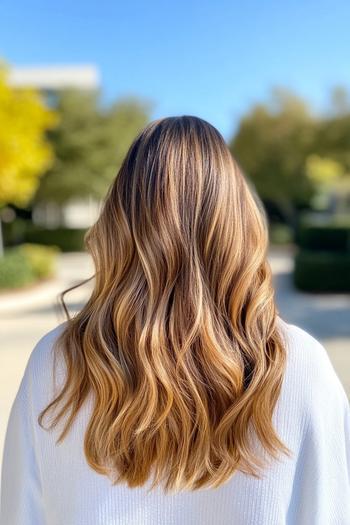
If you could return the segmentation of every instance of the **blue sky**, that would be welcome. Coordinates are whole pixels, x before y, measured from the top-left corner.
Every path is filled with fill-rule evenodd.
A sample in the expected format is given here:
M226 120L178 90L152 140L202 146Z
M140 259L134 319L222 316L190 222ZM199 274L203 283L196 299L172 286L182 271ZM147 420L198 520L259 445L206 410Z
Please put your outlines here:
M270 0L222 1L209 0L145 1L122 2L118 0L93 2L88 0L32 1L0 0L0 56L14 65L76 64L94 63L100 69L104 98L108 101L130 94L154 102L153 118L184 113L197 115L212 122L228 140L241 116L254 103L267 98L272 86L285 86L304 96L317 111L326 107L330 89L337 84L350 88L350 1L298 0L274 1Z

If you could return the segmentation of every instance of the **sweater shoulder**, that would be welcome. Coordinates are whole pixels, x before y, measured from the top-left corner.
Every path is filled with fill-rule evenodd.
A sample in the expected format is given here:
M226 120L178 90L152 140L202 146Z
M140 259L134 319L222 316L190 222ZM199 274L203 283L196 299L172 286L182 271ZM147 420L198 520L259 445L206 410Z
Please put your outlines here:
M31 401L34 405L40 405L49 401L60 385L64 375L64 359L56 359L59 354L55 352L55 343L66 327L67 322L63 322L51 330L47 332L38 340L30 354L22 379L21 390L27 390L30 395Z
M316 403L326 402L331 403L333 399L336 402L347 403L347 396L328 354L326 347L310 333L299 326L292 324L286 322L278 317L278 323L280 328L280 332L284 341L287 355L286 380L289 387L294 389L298 388L305 399L309 399Z
M49 363L53 358L53 353L55 344L57 340L64 330L68 322L63 322L44 334L40 338L35 345L29 357L27 367L31 372L38 372L43 371Z
M290 366L294 365L294 367L313 369L315 366L319 369L329 372L333 365L332 365L325 346L309 332L299 326L289 323L278 317L278 325L280 329L280 333L284 342L288 361Z

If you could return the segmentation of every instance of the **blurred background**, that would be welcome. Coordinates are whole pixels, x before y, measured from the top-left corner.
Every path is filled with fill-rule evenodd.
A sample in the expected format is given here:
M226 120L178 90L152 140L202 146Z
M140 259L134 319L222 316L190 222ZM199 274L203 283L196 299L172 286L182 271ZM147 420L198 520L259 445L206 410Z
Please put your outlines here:
M103 1L15 2L3 0L0 5L0 324L0 444L1 452L8 415L30 353L40 337L65 319L56 302L58 292L92 275L93 267L83 247L83 235L98 215L102 199L135 135L150 119L187 113L206 119L219 129L245 174L256 187L269 216L270 250L269 257L274 275L278 311L284 319L305 329L323 343L347 392L350 396L350 134L349 1L309 0L305 2L249 1L244 3L232 1L122 2ZM71 313L80 309L90 292L88 284L66 296Z

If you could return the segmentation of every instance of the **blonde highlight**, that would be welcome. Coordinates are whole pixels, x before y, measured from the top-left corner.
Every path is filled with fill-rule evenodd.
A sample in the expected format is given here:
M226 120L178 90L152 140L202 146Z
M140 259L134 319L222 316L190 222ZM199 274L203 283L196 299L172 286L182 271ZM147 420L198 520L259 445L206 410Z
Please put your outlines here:
M63 353L67 375L61 391L39 415L40 426L49 411L57 409L49 428L53 428L66 416L65 425L57 441L64 439L89 393L94 395L93 410L85 433L84 450L87 461L94 470L110 477L113 483L125 482L131 487L144 485L154 471L153 487L163 482L165 490L194 490L204 487L218 487L239 470L257 477L266 463L254 448L253 434L269 457L277 459L280 453L290 453L274 430L272 416L282 385L286 358L283 340L278 328L270 266L267 261L268 232L263 209L230 153L220 133L206 121L192 116L162 118L151 123L136 137L105 199L99 218L86 235L86 246L95 264L94 286L90 299L78 314L69 319L55 346L56 353Z

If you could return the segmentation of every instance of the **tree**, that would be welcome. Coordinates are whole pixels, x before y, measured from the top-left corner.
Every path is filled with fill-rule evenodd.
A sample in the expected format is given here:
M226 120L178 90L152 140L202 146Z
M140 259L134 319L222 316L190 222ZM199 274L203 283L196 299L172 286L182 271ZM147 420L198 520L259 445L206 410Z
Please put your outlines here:
M90 196L100 199L104 196L108 187L115 176L126 152L136 134L149 120L150 105L129 97L118 101L112 107L104 109L99 107L98 92L80 92L76 90L67 90L58 95L57 110L60 116L60 123L49 135L55 151L55 162L42 179L40 186L35 197L35 202L51 201L62 204L72 199Z
M53 127L57 122L56 114L45 106L38 92L32 89L15 89L8 84L5 68L0 68L0 202L0 206L11 204L22 206L27 204L38 187L40 177L53 161L53 152L46 136L46 130Z
M323 207L335 215L348 215L350 210L350 98L347 89L337 86L331 93L331 103L332 111L319 121L314 143L313 154L306 159L306 171L308 176L314 183L317 189L314 201L318 207Z
M348 112L343 114L335 114L321 120L318 125L315 140L313 152L319 155L319 156L331 158L343 165L346 171L350 172L350 107Z
M304 101L287 91L279 89L273 92L271 101L266 104L258 104L241 120L238 130L230 145L230 149L245 173L252 181L262 199L274 202L283 210L285 216L292 219L295 205L307 202L313 191L312 181L305 174L305 159L312 150L314 143L317 121L310 113Z
M316 183L317 191L314 200L314 205L319 208L330 211L335 215L339 216L343 214L347 216L350 210L349 206L350 202L350 174L345 169L344 165L337 161L331 158L323 157L313 154L308 157L306 163L306 172L308 177Z
M0 208L7 204L13 204L19 206L25 206L30 200L38 187L40 177L53 161L53 152L46 136L46 130L57 124L57 118L55 112L46 107L38 92L33 89L16 89L10 86L7 79L7 72L4 67L0 67L0 203ZM3 248L0 223L0 253L2 256Z

